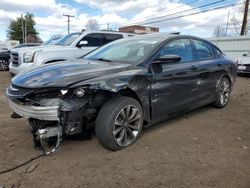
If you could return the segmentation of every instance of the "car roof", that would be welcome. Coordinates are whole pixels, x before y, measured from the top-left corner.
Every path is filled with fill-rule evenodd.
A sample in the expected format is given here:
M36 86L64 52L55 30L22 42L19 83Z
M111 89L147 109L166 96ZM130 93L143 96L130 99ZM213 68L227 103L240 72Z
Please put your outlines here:
M143 34L134 36L133 38L142 38L140 39L147 38L157 38L163 41L164 40L166 40L170 38L180 38L184 37L187 38L191 38L200 40L205 41L209 43L212 43L210 42L205 39L190 35L180 35L179 32L175 32L171 33L167 32L154 32L156 33Z
M90 33L96 33L111 34L126 34L137 35L133 33L120 32L118 31L108 31L98 30L96 31L87 31L81 32L85 34Z

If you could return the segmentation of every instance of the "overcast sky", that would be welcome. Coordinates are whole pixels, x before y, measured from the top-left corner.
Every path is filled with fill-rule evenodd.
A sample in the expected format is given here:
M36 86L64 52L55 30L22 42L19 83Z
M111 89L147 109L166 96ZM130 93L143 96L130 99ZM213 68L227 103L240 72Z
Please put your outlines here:
M51 35L58 34L67 34L67 26L66 17L63 17L62 14L70 14L75 16L71 22L71 32L78 31L84 28L87 21L91 18L97 20L101 27L101 29L106 29L109 22L110 27L115 29L120 26L138 22L142 20L178 12L210 3L214 2L219 0L200 0L196 1L192 0L0 0L0 40L6 40L6 31L8 27L10 19L14 19L23 13L28 12L33 13L35 17L36 25L40 37L44 40L49 39ZM207 38L212 36L214 28L219 25L226 25L227 19L228 11L233 12L232 8L226 8L224 9L205 13L181 18L162 22L153 24L150 26L155 26L160 28L160 31L172 32L173 31L180 31L181 33L194 35ZM205 7L194 11L197 12L214 7L216 7L231 4L236 2L239 0L227 0L209 7ZM186 12L186 14L191 12Z

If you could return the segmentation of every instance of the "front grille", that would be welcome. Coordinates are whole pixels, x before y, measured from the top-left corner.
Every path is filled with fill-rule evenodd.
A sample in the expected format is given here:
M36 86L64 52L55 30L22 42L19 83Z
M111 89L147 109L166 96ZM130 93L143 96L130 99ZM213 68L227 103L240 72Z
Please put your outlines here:
M11 59L13 64L15 65L19 65L19 57L18 53L11 53Z
M244 66L248 67L246 69L246 71L250 71L250 64L248 64Z

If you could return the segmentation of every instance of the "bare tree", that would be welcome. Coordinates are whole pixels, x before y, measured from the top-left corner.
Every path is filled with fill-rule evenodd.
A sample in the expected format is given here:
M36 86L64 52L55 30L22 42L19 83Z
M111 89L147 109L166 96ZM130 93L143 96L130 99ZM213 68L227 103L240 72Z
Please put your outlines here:
M94 19L89 19L85 26L85 29L88 30L93 31L101 29L100 28L99 23Z
M226 35L226 28L224 26L220 25L218 26L216 26L214 30L214 37L225 37Z
M233 27L232 28L232 29L235 34L240 35L242 24L242 20L244 13L244 4L243 2L242 6L239 7L237 11L238 12L235 12L230 20L231 23ZM246 32L245 32L247 35L250 30L250 9L248 9L248 15L246 25Z

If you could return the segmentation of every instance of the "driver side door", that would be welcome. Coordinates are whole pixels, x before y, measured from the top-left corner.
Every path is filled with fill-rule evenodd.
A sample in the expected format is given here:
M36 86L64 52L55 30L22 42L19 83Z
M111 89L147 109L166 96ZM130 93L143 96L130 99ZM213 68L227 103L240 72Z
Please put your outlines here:
M153 81L151 86L152 116L153 119L174 115L176 113L188 110L190 107L198 102L196 97L198 89L197 81L199 76L199 62L194 62L194 55L192 46L191 41L187 38L178 38L180 39L175 39L169 42L159 50L156 58L166 55L177 55L181 57L181 61L173 63L161 64L161 72L153 72Z

